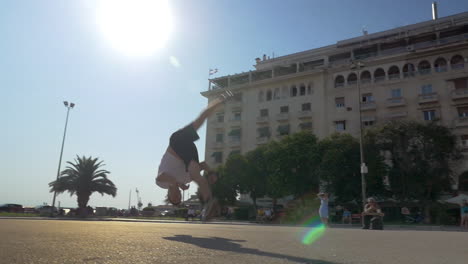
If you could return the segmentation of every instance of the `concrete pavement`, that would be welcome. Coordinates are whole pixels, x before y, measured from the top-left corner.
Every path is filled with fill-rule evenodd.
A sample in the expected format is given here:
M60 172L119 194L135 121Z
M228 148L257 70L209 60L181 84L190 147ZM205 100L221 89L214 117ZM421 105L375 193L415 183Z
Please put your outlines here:
M0 263L195 263L308 263L327 264L350 263L377 263L388 264L392 263L457 264L468 263L468 232L414 231L377 231L341 228L332 228L325 230L317 240L309 245L301 242L310 228L261 225L199 224L148 222L96 221L79 221L0 219Z

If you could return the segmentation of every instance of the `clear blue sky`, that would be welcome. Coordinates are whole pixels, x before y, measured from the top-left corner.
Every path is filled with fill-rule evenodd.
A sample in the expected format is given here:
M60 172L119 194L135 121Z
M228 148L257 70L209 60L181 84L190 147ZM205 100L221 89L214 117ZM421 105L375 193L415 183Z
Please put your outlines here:
M111 206L127 208L129 190L139 188L143 203L161 204L166 192L155 186L154 181L159 161L168 143L168 137L173 131L190 122L207 103L199 93L207 88L208 68L219 68L218 76L253 70L254 59L264 54L279 56L332 44L337 41L361 35L363 25L371 33L431 19L431 0L398 0L392 1L370 0L293 0L289 1L279 0L208 0L204 1L172 0L170 4L174 19L174 29L165 47L150 57L128 57L111 48L96 26L96 10L94 1L31 0L27 1L3 0L0 12L0 87L1 91L0 116L0 203L16 203L31 206L52 202L52 194L48 192L48 183L55 179L59 156L66 111L61 101L67 100L76 103L76 108L71 111L62 167L77 155L93 156L104 160L111 179L118 187L117 197L93 195L88 203L92 206ZM439 17L468 11L468 0L439 1ZM64 206L76 206L76 198L63 193L57 199ZM201 127L198 145L200 156L204 157L205 127ZM179 60L179 68L170 63L171 56ZM133 192L132 204L137 203ZM193 183L190 193L196 191Z

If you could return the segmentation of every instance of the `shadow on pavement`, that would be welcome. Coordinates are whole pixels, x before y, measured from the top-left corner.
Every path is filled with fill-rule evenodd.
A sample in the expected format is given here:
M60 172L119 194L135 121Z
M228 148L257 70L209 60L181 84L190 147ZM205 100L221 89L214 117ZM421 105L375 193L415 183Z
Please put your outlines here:
M245 240L233 240L217 237L208 238L200 237L193 237L189 235L176 235L173 237L163 237L164 239L174 241L195 245L203 248L216 250L236 252L237 253L249 254L277 258L300 263L323 264L339 264L335 262L304 258L275 253L261 251L257 249L247 248L242 247L240 244L233 242L245 242Z

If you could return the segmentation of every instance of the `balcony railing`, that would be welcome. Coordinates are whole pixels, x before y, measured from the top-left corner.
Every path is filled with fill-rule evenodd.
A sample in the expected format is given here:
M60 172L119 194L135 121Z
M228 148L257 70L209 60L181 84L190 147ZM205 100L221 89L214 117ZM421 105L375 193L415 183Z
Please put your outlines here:
M378 77L374 77L374 82L376 83L385 81L385 76L376 76Z
M451 69L453 70L457 70L464 69L464 65L465 67L464 63L459 63L457 64L451 64Z
M376 105L375 102L371 101L373 102L361 102L361 109L362 111L367 110L371 110L376 109Z
M312 113L309 109L308 111L299 111L298 114L298 118L310 118L312 117Z
M276 118L278 121L287 120L289 119L289 113L279 113L281 114L277 114Z
M451 95L453 100L460 99L468 98L468 88L465 88L461 89L456 89L452 91Z
M420 75L427 75L431 73L431 69L429 68L427 69L419 69L418 72Z
M264 144L268 143L268 142L270 138L271 137L262 136L264 137L257 137L256 143L259 144Z
M415 72L413 71L409 71L407 72L403 72L403 77L406 78L414 77L415 76Z
M257 118L257 123L265 123L269 122L269 117L267 116L260 116L258 117Z
M389 74L388 76L389 80L393 80L400 79L400 74L398 73L396 74Z
M224 146L224 142L214 142L213 144L213 148L223 148Z
M448 68L446 65L444 66L439 66L434 68L436 72L440 73L443 72L447 72Z
M394 97L396 98L391 98L387 99L387 107L391 107L404 106L406 103L404 98L402 97Z
M372 83L372 79L370 78L368 79L362 79L360 80L360 84L367 84Z
M229 141L229 146L233 147L236 146L240 146L241 142L240 137L239 139L233 138L232 137Z
M349 86L354 85L358 84L357 83L357 80L351 80L353 81L348 81L347 83Z
M462 117L458 117L458 119L455 119L455 126L458 127L464 127L468 126L468 116L464 116Z
M399 118L403 118L407 116L409 114L405 111L403 112L397 112L391 113L387 115L386 114L386 118L391 119Z
M438 94L435 92L431 93L419 94L418 96L418 100L419 104L426 103L437 102L439 98L438 99Z
M344 87L344 83L335 83L335 88L342 87Z

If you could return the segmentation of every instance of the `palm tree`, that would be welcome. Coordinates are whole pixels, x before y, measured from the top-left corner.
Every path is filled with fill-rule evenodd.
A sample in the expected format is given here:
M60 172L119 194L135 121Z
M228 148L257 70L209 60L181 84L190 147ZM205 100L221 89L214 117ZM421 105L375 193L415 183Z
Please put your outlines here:
M84 156L80 158L78 154L75 163L68 161L69 166L61 172L61 176L55 181L48 184L51 187L50 192L62 193L68 191L72 197L75 193L77 195L77 199L80 215L85 217L86 213L86 208L90 197L93 192L97 192L102 195L106 194L116 196L117 189L112 181L107 178L109 171L100 169L103 166L102 161L98 162L98 158L86 157Z

